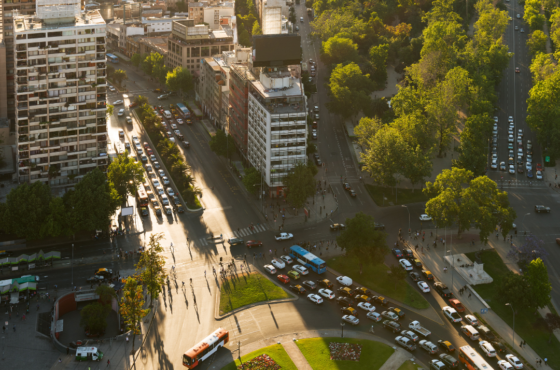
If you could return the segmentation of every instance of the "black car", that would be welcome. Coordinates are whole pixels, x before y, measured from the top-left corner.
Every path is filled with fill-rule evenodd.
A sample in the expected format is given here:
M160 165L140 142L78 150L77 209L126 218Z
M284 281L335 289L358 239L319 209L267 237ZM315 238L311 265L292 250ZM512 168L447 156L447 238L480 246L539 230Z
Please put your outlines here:
M317 280L316 282L318 285L328 289L332 289L334 285L328 279L325 279L321 280Z
M539 213L543 212L548 213L550 213L551 210L550 207L547 207L543 205L535 205L535 212Z
M507 347L506 349L505 345L498 341L492 341L491 343L495 350L499 353L506 353L507 351Z
M397 333L401 331L401 325L398 323L394 321L390 320L387 320L383 321L383 327L389 330L393 331L393 333Z
M417 282L421 280L421 275L416 272L411 272L410 271L409 276L414 282Z
M317 284L312 281L308 280L306 282L305 280L302 284L311 290L315 290L317 286Z
M405 249L402 251L404 258L408 259L409 258L414 258L414 255L412 250L408 249Z
M338 294L342 296L352 297L352 290L348 287L340 287L338 290Z
M383 224L374 222L374 228L375 230L379 230L384 231L385 229L385 225Z
M349 193L351 197L356 197L356 194L354 190L352 189L348 191L350 192Z
M422 263L419 259L412 257L413 258L408 258L408 260L412 265L418 269L422 270L423 268Z
M290 289L295 292L299 294L303 294L306 293L305 287L304 289L301 285L290 285Z
M392 248L392 254L397 258L402 258L403 256L402 251L401 253L400 249L394 248Z
M374 295L375 294L371 291L364 287L356 287L352 292L352 296L360 295L364 295L369 297L373 297Z
M476 328L479 333L480 337L488 341L495 341L496 339L495 335L492 332L489 328L483 325L480 325Z
M346 228L344 224L335 223L335 224L330 225L330 230L333 231L341 230L345 230L345 228Z
M92 284L90 283L95 283L102 282L106 279L104 277L99 275L94 275L96 276L92 276L86 279L86 282Z
M357 310L351 307L343 307L340 309L343 315L351 315L355 317L359 317L357 316L359 315Z
M337 304L341 306L352 307L353 305L353 304L350 298L342 296L339 296L336 300Z
M365 295L361 295L359 294L355 296L354 295L354 299L357 303L362 302L370 302L371 300L371 298Z
M443 297L446 298L450 298L454 295L453 294L448 288L446 285L440 282L436 282L433 286L436 291Z
M179 197L176 195L173 196L173 201L175 205L177 205L181 204Z
M372 299L375 302L380 304L384 306L386 306L388 305L388 301L385 297L381 296L373 296Z

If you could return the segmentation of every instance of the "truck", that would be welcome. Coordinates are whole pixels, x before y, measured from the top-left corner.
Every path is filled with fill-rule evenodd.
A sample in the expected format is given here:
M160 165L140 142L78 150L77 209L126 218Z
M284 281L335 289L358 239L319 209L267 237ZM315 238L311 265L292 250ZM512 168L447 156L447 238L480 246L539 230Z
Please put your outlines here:
M431 333L430 331L423 327L421 325L419 321L414 321L409 324L409 329L410 329L423 336L424 337L428 337Z
M307 13L309 18L313 18L313 8L307 8Z

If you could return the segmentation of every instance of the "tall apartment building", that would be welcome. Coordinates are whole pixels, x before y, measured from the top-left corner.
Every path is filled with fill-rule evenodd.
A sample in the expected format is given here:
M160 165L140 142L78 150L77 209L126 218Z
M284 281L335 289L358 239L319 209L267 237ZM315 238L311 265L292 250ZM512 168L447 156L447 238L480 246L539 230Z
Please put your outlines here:
M284 177L299 163L307 163L307 101L301 79L301 41L299 35L284 35L253 36L253 53L252 57L254 80L249 82L248 101L248 137L247 160L260 172L269 189L270 196L275 197L284 194Z
M236 31L235 25L221 25L219 30L210 30L207 25L195 25L194 20L190 19L185 21L174 21L172 27L172 32L168 39L168 52L166 58L166 65L171 68L175 68L180 66L189 70L193 75L198 76L200 73L202 59L211 56L220 54L234 49L234 35Z
M248 119L248 99L249 83L255 80L254 76L250 71L249 63L236 63L232 64L230 69L229 100L229 134L233 137L237 147L245 159L247 156L247 141Z
M14 76L14 42L13 17L15 12L21 15L31 15L35 13L35 0L16 0L6 1L4 0L0 2L0 76L5 76L5 78L0 78L0 118L9 117L13 125L15 114Z
M62 6L58 0L37 0L36 16L22 15L14 16L14 51L16 56L15 75L17 151L18 177L20 182L44 181L54 185L73 183L97 166L105 170L108 163L107 153L106 100L106 24L98 11L80 12L80 0L67 0Z

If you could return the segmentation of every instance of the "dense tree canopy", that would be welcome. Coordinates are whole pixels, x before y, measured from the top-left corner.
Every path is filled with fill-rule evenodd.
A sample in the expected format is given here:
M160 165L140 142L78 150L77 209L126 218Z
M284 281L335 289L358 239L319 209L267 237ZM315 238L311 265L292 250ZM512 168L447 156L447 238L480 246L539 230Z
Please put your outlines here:
M121 199L125 199L129 195L135 195L137 190L138 184L144 183L144 171L141 162L136 162L126 151L125 154L119 156L111 162L108 168L107 175L108 179L118 194Z
M284 185L288 188L287 200L296 208L301 208L305 205L307 198L314 195L316 185L314 176L317 170L313 166L302 163L298 163L286 176L283 181Z
M358 65L354 63L345 65L339 64L332 72L329 83L331 99L327 105L330 111L336 113L345 118L349 118L358 114L366 105L370 104L371 100L369 95L372 91L373 87L368 75L364 75Z
M346 229L337 237L337 243L342 249L346 250L347 254L351 254L375 264L381 263L385 254L389 251L386 244L386 233L375 228L374 218L359 211L353 218L347 218L345 222Z

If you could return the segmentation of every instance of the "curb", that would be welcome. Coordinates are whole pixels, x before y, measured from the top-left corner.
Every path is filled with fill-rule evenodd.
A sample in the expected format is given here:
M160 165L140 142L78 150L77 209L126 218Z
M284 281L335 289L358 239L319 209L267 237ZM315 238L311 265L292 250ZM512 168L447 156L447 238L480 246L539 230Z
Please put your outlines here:
M142 128L142 132L145 136L150 145L154 148L154 151L163 168L165 168L166 173L169 175L169 178L170 181L174 187L174 188L178 190L178 188L174 182L174 180L169 174L169 171L166 166L164 162L162 161L158 151L157 150L150 137L138 116L136 110L133 110L132 113L138 123L137 126ZM188 211L193 213L202 211L206 208L202 207L197 209L192 209L187 206L187 204L182 197L181 192L177 191L178 195L185 207ZM185 159L186 162L186 156Z
M294 297L295 298L287 298L275 300L259 302L237 308L223 315L219 316L219 305L221 292L222 280L219 280L220 282L219 286L220 290L220 294L216 294L216 297L214 319L218 321L222 320L230 316L238 313L247 309L262 305L283 303L287 302L296 301L300 298L291 292L285 289L275 281L268 276L264 274L253 265L253 269L252 273L258 273L270 281L277 286L281 288ZM238 272L235 276L239 276Z

